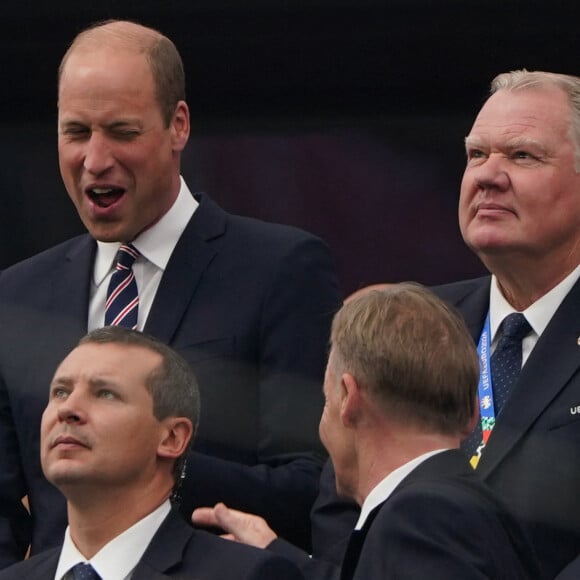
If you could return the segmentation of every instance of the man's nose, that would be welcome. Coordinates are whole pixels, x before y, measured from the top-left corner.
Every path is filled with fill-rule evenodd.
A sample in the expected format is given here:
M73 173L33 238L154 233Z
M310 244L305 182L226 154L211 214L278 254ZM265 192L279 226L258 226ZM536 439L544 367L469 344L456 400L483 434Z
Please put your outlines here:
M110 169L114 163L114 159L109 142L106 137L99 133L92 133L90 138L87 142L84 160L84 168L93 175L100 175Z
M501 191L507 190L510 184L510 179L508 171L507 161L502 155L494 153L490 155L480 164L472 169L472 174L477 186L481 189Z
M67 423L75 423L84 422L86 419L86 412L82 403L82 398L74 393L70 393L66 400L62 401L57 410L57 414L59 421Z

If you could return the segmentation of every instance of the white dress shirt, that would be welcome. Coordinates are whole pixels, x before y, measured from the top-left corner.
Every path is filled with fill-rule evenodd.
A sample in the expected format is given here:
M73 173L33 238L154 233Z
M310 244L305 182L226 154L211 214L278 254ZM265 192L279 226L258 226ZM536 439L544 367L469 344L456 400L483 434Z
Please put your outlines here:
M530 325L533 331L522 340L522 367L542 333L566 296L580 277L580 264L564 280L522 312ZM497 278L493 275L490 287L490 331L492 344L491 351L495 350L499 338L497 332L501 323L509 314L517 312L507 301L499 289Z
M133 268L139 295L138 330L143 330L146 321L163 274L173 251L193 214L199 205L189 190L183 178L181 178L181 188L175 202L166 214L154 225L140 234L132 243L141 254L134 263ZM115 267L115 257L121 244L117 242L105 242L97 241L97 250L94 265L88 316L88 331L104 326L105 306L109 282Z
M71 538L69 526L65 532L65 536L54 580L67 580L72 579L71 569L78 563L89 562L103 580L130 580L134 569L142 557L153 537L169 513L171 508L169 500L166 500L161 506L116 537L108 543L88 561L79 551Z
M423 462L432 456L448 449L439 449L428 452L417 457L406 463L393 471L374 487L364 500L358 520L354 530L358 530L362 529L370 513L379 505L388 499L398 485L416 468Z

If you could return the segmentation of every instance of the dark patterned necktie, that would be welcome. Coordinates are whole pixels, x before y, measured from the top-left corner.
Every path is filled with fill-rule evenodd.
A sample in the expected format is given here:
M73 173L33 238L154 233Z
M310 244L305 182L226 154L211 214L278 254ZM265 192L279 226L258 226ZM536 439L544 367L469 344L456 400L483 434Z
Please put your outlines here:
M72 568L73 580L101 580L100 576L89 563L79 563Z
M532 329L522 313L512 313L503 320L502 327L502 333L495 350L490 360L490 366L492 378L495 415L499 415L507 399L512 386L516 381L520 373L522 365L522 340Z
M501 325L501 335L495 350L490 359L490 367L493 387L494 409L496 421L508 397L511 388L516 381L520 373L522 365L522 340L532 329L522 313L512 313L505 318ZM477 454L478 449L482 442L481 418L477 423L475 428L468 438L463 442L462 447L470 458Z
M132 268L134 261L140 254L133 246L123 244L119 249L117 256L116 270L111 277L108 289L105 310L105 326L113 325L117 325L135 329L137 327L139 299L137 286Z

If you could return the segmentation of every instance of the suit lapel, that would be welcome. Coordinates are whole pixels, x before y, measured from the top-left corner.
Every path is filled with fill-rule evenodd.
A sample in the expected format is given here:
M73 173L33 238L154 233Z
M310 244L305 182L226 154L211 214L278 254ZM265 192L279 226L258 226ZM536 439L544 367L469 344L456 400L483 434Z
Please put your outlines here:
M527 360L505 406L478 465L478 470L484 478L499 464L517 442L530 428L535 421L546 409L580 367L580 348L578 341L580 334L580 280L564 299Z
M480 336L489 307L489 292L491 276L480 278L443 286L434 287L433 290L438 296L456 308L461 314L476 345L478 344Z
M200 196L200 204L183 233L175 248L164 273L152 306L144 331L170 344L182 318L187 309L204 272L214 258L217 252L208 242L223 235L226 228L227 214L207 197Z
M26 567L25 575L21 575L23 579L34 579L43 580L49 578L54 578L60 557L61 549L62 548L58 547L39 554L33 557L28 561L21 565Z
M96 244L90 236L86 235L82 237L77 245L67 253L64 261L55 268L50 288L52 295L48 303L53 305L56 312L62 315L66 313L65 318L79 322L79 329L82 334L86 333L87 327L89 298L92 270L96 248Z
M173 508L170 512L155 535L133 573L133 578L148 580L168 577L165 573L180 565L183 560L183 555L187 546L195 532L183 519L181 515Z

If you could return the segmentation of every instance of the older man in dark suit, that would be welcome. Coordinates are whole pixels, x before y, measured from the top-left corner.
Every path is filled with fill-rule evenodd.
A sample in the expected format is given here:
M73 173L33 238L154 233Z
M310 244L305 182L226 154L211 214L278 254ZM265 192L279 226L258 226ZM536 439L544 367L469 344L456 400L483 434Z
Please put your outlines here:
M301 545L309 545L309 509L317 493L322 453L316 429L322 398L318 387L323 374L330 320L340 301L329 251L319 239L297 229L229 215L204 195L192 196L180 174L180 155L188 140L190 128L181 59L173 43L158 32L129 22L108 22L81 32L65 55L60 68L58 114L59 161L63 181L88 233L3 271L0 286L0 567L22 557L31 539L33 553L53 545L66 523L63 497L43 478L38 459L39 422L46 399L46 386L59 362L86 331L108 324L124 324L150 333L177 349L196 370L204 402L200 426L183 489L182 509L189 514L194 507L226 499L233 505L262 514ZM20 501L27 494L33 518L29 521Z

